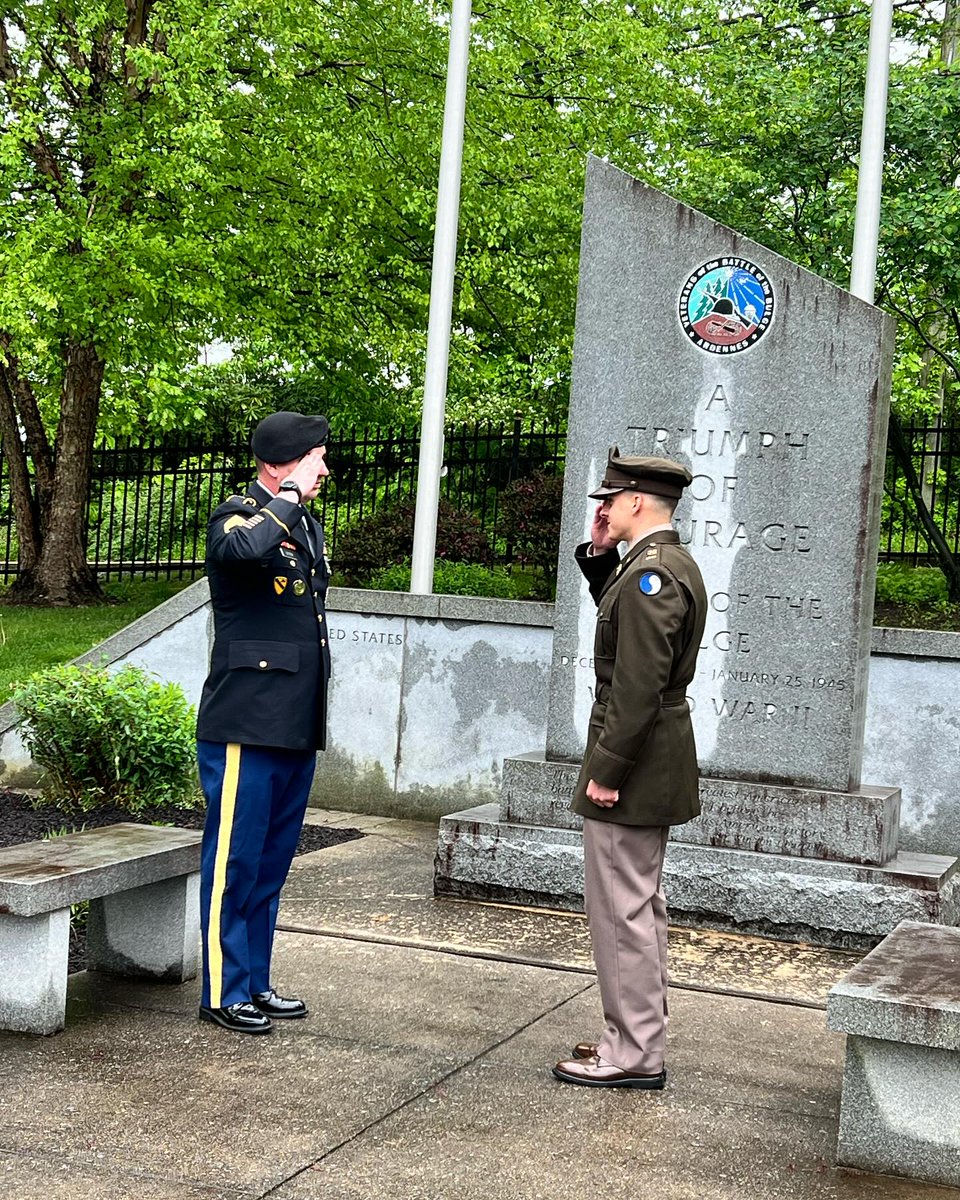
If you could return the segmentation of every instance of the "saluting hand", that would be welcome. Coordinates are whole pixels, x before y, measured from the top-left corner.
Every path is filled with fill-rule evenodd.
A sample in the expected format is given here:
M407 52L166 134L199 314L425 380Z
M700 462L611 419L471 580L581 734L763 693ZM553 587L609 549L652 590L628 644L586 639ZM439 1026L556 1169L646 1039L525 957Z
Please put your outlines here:
M607 516L602 503L597 505L594 515L590 534L595 554L600 554L616 548L618 544L618 540L609 536Z
M303 500L313 499L319 490L320 480L329 474L329 470L325 462L326 446L312 448L284 477L285 480L291 480L297 484L300 490Z

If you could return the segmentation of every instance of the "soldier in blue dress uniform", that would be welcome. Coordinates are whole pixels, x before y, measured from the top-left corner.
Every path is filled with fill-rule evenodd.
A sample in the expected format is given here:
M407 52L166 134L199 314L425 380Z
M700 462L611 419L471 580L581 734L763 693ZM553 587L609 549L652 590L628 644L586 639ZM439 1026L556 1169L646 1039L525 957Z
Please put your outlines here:
M324 602L329 578L322 529L303 504L315 497L328 470L325 459L329 426L325 417L283 412L270 415L256 426L251 442L259 473L244 496L232 496L214 511L208 527L206 561L215 625L214 647L198 713L198 761L207 807L201 859L201 921L204 954L200 1019L240 1033L270 1033L273 1019L303 1018L308 1012L302 1000L278 996L271 979L270 961L280 893L296 850L319 749L325 748L326 699L330 660Z

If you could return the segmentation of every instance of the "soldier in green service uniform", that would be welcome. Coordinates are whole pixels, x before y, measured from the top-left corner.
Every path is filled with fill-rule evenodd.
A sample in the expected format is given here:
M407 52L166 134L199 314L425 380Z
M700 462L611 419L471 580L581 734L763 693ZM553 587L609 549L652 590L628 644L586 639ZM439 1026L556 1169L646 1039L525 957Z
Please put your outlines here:
M571 1059L557 1064L553 1074L562 1081L596 1087L664 1088L664 1050L667 1007L667 912L661 881L669 826L686 822L699 814L697 756L685 689L693 679L708 605L700 571L671 524L676 504L693 477L685 467L668 459L624 456L613 446L602 485L591 496L599 501L588 542L577 548L576 558L598 607L594 654L596 686L586 749L572 808L584 817L585 902L606 1024L598 1042L580 1042ZM628 545L622 560L616 548L622 541Z

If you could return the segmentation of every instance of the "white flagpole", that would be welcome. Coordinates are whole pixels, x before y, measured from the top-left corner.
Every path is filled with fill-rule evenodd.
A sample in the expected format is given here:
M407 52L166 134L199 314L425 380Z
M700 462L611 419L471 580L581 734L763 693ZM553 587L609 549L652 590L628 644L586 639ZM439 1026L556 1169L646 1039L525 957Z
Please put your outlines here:
M870 303L874 302L882 188L893 0L872 0L872 6L861 142L850 290L853 294Z
M471 16L471 0L452 0L452 8L431 286L423 407L410 592L425 595L432 594L441 468L443 459L443 434L457 241L467 75Z

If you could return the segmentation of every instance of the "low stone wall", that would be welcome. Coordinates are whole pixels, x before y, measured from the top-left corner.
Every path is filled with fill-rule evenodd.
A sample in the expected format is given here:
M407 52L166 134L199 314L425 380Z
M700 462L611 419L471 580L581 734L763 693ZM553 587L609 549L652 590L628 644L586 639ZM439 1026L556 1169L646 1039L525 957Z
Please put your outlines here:
M313 794L314 803L327 807L430 819L498 798L503 758L544 748L553 629L552 605L474 598L331 589L328 604L334 671L331 685L329 749L321 758ZM874 629L865 742L864 783L902 788L901 849L955 855L960 851L960 634L890 629ZM197 703L206 671L212 626L206 581L199 581L82 657L79 662L133 663L181 685L192 703ZM0 782L13 785L35 782L36 774L14 729L15 714L10 704L0 707Z

